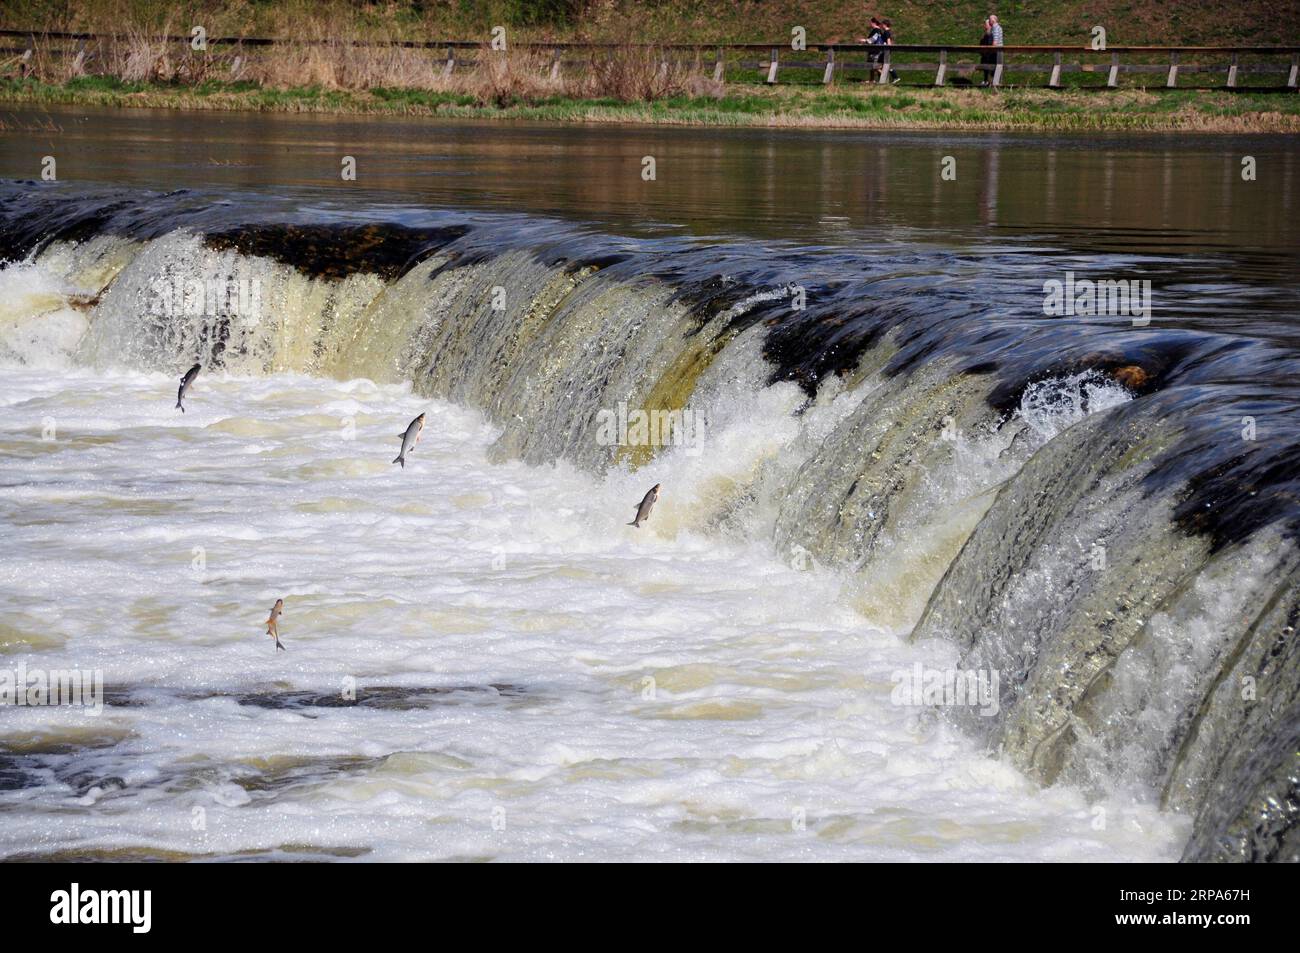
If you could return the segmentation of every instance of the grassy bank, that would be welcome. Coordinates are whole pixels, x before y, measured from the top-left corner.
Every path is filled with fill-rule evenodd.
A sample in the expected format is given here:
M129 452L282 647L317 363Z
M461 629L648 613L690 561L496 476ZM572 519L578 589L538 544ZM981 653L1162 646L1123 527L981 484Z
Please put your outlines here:
M1163 92L1123 90L1102 93L1083 91L882 88L853 84L833 88L731 84L704 95L676 94L649 101L533 95L486 101L474 93L379 87L366 90L328 89L320 87L270 88L255 84L210 81L198 84L128 83L106 78L86 77L59 84L13 79L0 79L0 102L51 105L392 115L463 118L736 126L1095 131L1300 132L1300 96L1187 90Z
M0 101L26 103L524 119L556 121L891 128L1296 132L1300 97L1260 93L1260 86L1281 83L1281 74L1252 72L1251 57L1242 57L1239 92L1226 92L1226 61L1206 73L1186 72L1181 83L1205 88L1162 91L1162 72L1126 73L1119 90L1081 91L1105 83L1104 71L1064 73L1065 91L1043 90L1045 60L1008 62L1003 91L974 90L969 69L952 64L951 89L931 89L933 56L899 53L896 62L906 81L896 90L863 85L865 59L841 59L839 81L831 88L821 86L821 69L787 65L776 88L761 82L755 58L732 53L723 83L712 79L711 50L669 51L654 44L788 39L791 25L804 26L809 42L857 39L867 7L858 0L691 3L681 0L635 3L618 0L233 0L192 0L184 6L149 0L17 0L3 8L4 24L34 29L36 37L0 52ZM1007 0L997 4L1010 43L1085 42L1093 25L1105 25L1109 43L1292 42L1300 32L1300 9L1293 0L1257 0L1250 13L1231 6L1208 18L1185 0ZM890 0L888 11L901 42L974 42L986 0ZM444 52L368 41L486 40L494 25L505 24L512 43L506 51L465 48L447 73ZM212 36L276 36L285 42L265 47L220 44L198 49L167 36L185 35L198 24ZM522 40L616 40L614 49L573 49L554 64L550 48L527 46ZM39 37L41 30L90 30L103 35L84 43Z
M215 35L300 37L306 35L380 38L485 40L493 26L505 25L515 39L590 40L660 42L766 42L789 37L792 26L804 26L811 42L850 41L865 32L867 17L874 12L891 17L898 43L976 42L984 15L997 12L1006 28L1007 43L1084 43L1095 25L1104 25L1111 45L1248 45L1293 43L1300 35L1300 6L1292 0L1253 0L1245 4L1206 5L1193 0L891 0L874 5L857 0L718 0L704 5L696 0L341 0L189 0L181 5L169 0L13 0L0 6L0 23L9 28L111 32L187 31L196 23Z

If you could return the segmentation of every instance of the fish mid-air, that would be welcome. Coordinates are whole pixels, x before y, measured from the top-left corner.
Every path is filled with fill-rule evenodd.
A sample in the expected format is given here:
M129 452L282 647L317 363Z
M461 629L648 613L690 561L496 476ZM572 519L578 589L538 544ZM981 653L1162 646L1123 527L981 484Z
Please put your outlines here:
M403 433L399 435L402 441L400 453L392 462L401 464L404 470L406 455L412 452L415 446L419 441L424 425L425 414L423 412L411 422Z
M266 622L267 630L267 635L271 637L275 640L275 646L277 650L281 651L285 650L278 637L278 620L282 613L283 609L283 598L277 599L270 612L270 616Z
M183 400L196 377L201 369L201 365L197 362L183 376L180 381L177 397L176 408L181 409L184 414Z
M655 484L645 495L640 503L636 508L636 512L635 519L627 525L639 528L641 523L645 521L649 518L651 511L659 496L660 484Z

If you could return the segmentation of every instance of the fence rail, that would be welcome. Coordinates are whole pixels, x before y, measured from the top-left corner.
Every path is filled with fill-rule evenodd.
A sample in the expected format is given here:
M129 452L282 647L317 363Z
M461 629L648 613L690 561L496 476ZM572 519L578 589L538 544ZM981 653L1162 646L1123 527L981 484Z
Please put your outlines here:
M885 47L856 43L808 43L802 51L768 43L687 43L509 42L508 49L551 52L550 69L554 76L564 66L582 66L587 60L564 57L571 53L611 54L630 49L648 50L678 63L687 52L698 65L711 53L714 80L725 81L727 68L756 69L768 85L779 82L781 69L820 70L822 83L829 84L852 73L864 73L868 82L887 83L901 72L933 74L932 86L943 86L955 75L981 75L989 87L1002 87L1008 74L1048 73L1047 88L1061 88L1063 74L1106 73L1105 88L1118 88L1121 74L1165 74L1164 88L1177 88L1180 74L1222 74L1227 89L1238 88L1240 79L1248 75L1286 75L1285 83L1270 87L1295 91L1300 77L1300 46L1109 46L1102 49L1072 45L1004 45L899 44ZM476 65L478 60L459 55L459 51L476 51L479 56L495 53L487 41L457 40L347 40L252 37L207 37L206 46L253 50L285 46L373 48L438 51L444 77L461 67ZM0 49L0 53L16 54L21 76L36 50L47 46L88 59L94 56L89 44L130 42L132 36L75 32L38 32L0 29L0 37L23 42ZM190 45L190 36L171 35L148 38L153 42ZM938 54L937 59L917 59L919 54ZM235 56L233 71L237 73L241 57Z

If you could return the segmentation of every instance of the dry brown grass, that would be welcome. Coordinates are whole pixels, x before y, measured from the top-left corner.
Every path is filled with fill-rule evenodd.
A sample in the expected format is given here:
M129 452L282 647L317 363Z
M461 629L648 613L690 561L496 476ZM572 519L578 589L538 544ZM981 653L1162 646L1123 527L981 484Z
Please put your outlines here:
M158 35L135 28L128 33L122 41L105 44L103 71L115 76L126 82L170 81L176 78L177 69L172 56L174 44L169 44Z
M445 72L446 50L402 47L387 37L371 37L365 45L329 35L326 24L308 20L290 42L270 47L236 47L227 45L200 50L166 36L175 34L168 24L156 32L138 28L86 45L38 39L32 55L26 62L12 61L5 73L27 75L47 83L63 83L82 75L112 76L126 83L196 84L212 80L242 80L277 89L316 87L327 90L414 89L471 95L479 103L502 106L556 97L613 99L622 102L645 102L680 94L721 97L723 86L707 76L712 64L653 47L629 46L613 50L575 50L566 52L558 69L551 49L529 47L457 49L457 67L449 74Z
M293 41L275 47L250 49L244 53L245 68L241 72L241 78L277 88L316 86L326 89L362 89L379 87L441 89L441 63L435 63L433 51L395 46L359 46L352 42L356 37L338 37L331 34L329 25L317 20L308 20L293 35ZM380 36L371 38L381 43L397 41L397 37Z
M551 58L535 50L494 51L484 47L473 52L474 65L460 73L453 75L444 88L474 96L477 102L505 107L518 102L534 102L547 97L566 95L566 78L562 70L559 76L553 77Z
M84 76L111 76L128 83L199 83L228 74L231 57L221 57L193 50L186 44L167 41L167 29L154 31L133 27L113 37L90 43L74 43L47 39L38 34L30 57L8 61L3 72L7 75L25 75L45 82L62 83Z
M584 98L612 98L624 102L650 101L680 94L722 96L722 86L705 75L704 65L698 58L692 62L667 56L664 51L651 47L627 47L608 52L593 52L586 68L576 77L571 94Z

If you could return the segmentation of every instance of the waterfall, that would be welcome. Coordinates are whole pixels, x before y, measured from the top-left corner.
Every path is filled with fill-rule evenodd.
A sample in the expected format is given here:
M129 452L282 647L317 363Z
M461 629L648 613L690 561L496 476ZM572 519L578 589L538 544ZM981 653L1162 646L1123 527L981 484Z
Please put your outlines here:
M694 480L689 519L716 532L766 536L785 558L810 560L845 574L864 613L914 640L945 639L960 647L963 668L1000 672L997 714L957 706L951 715L965 731L1043 783L1066 782L1097 793L1125 786L1156 792L1166 806L1196 819L1185 860L1294 860L1300 847L1300 650L1294 637L1300 608L1300 360L1278 342L1156 322L1150 329L1040 316L1042 257L1001 261L995 304L986 264L920 245L853 260L801 250L622 238L528 217L437 213L367 221L173 195L76 194L15 184L0 199L0 255L10 258L18 297L0 306L0 362L180 370L197 360L209 371L258 376L283 371L398 383L479 409L502 429L494 454L536 465L565 461L594 472L652 467L661 480ZM658 447L602 439L600 428L637 412L700 414L701 445ZM211 289L229 293L212 308Z

